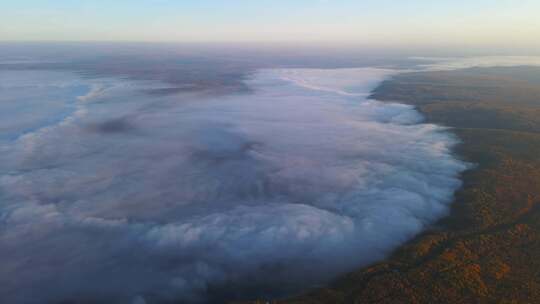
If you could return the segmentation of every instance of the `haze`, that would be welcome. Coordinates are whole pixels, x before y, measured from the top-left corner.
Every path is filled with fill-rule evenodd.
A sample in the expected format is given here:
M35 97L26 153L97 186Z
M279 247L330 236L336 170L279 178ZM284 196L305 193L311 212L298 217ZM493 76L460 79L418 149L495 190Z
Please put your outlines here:
M0 41L162 41L191 42L302 42L317 43L332 42L338 45L352 45L398 47L447 47L504 48L511 45L513 49L539 49L540 23L536 15L540 10L540 3L536 1L423 1L419 0L407 1L301 0L295 1L275 0L251 1L243 0L221 1L202 0L198 1L149 0L139 1L107 1L103 0L59 1L24 0L4 2L0 11Z

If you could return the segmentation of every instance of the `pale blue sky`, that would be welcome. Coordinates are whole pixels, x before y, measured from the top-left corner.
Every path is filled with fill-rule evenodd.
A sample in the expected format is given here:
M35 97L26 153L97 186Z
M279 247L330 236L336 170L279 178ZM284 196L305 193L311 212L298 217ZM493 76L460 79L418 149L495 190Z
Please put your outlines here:
M540 42L540 1L536 0L410 0L406 1L400 0L235 0L74 0L4 0L0 7L0 40L75 40L170 41L260 41L337 42L380 45L497 45L538 46Z

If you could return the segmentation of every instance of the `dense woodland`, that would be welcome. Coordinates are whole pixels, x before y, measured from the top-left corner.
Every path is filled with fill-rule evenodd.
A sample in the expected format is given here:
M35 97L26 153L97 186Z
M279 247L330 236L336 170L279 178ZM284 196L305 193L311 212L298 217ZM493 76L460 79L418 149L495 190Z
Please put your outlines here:
M457 194L450 215L398 250L387 260L344 276L325 288L315 290L305 295L279 301L275 303L530 303L540 303L540 192L540 68L514 67L510 68L477 68L458 71L407 73L385 82L375 90L372 97L378 100L403 102L416 106L425 116L427 121L448 126L462 141L456 151L460 157L477 165L463 175L464 185Z

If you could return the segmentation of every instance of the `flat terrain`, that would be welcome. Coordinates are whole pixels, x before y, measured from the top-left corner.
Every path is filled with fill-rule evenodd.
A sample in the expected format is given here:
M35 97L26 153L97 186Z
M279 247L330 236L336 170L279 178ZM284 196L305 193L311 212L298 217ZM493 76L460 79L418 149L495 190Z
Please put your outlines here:
M277 302L284 303L540 303L540 198L540 68L516 67L512 68L479 68L456 71L413 73L403 74L383 83L373 94L373 98L385 101L397 101L415 105L425 116L428 122L449 126L462 142L456 152L464 159L477 165L463 176L464 185L457 195L450 215L398 250L385 261L348 274L327 287L302 296Z

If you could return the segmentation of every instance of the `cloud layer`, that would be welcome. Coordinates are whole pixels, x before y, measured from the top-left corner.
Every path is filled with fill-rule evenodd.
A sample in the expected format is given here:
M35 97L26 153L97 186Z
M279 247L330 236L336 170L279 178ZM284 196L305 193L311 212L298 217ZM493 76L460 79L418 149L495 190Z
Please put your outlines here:
M74 299L132 303L151 303L175 299L194 302L251 295L277 295L315 286L357 266L376 261L444 214L466 166L449 153L456 141L444 128L421 122L421 116L410 106L377 102L366 97L373 87L396 71L376 69L350 69L330 70L259 70L247 82L254 92L222 97L204 97L194 93L159 96L144 94L147 89L160 89L160 83L132 82L109 79L75 80L72 74L41 72L2 72L4 101L0 112L7 113L0 124L8 136L0 137L0 259L0 296L14 303L40 303ZM38 100L48 108L46 114L28 103ZM15 113L30 115L23 119Z

